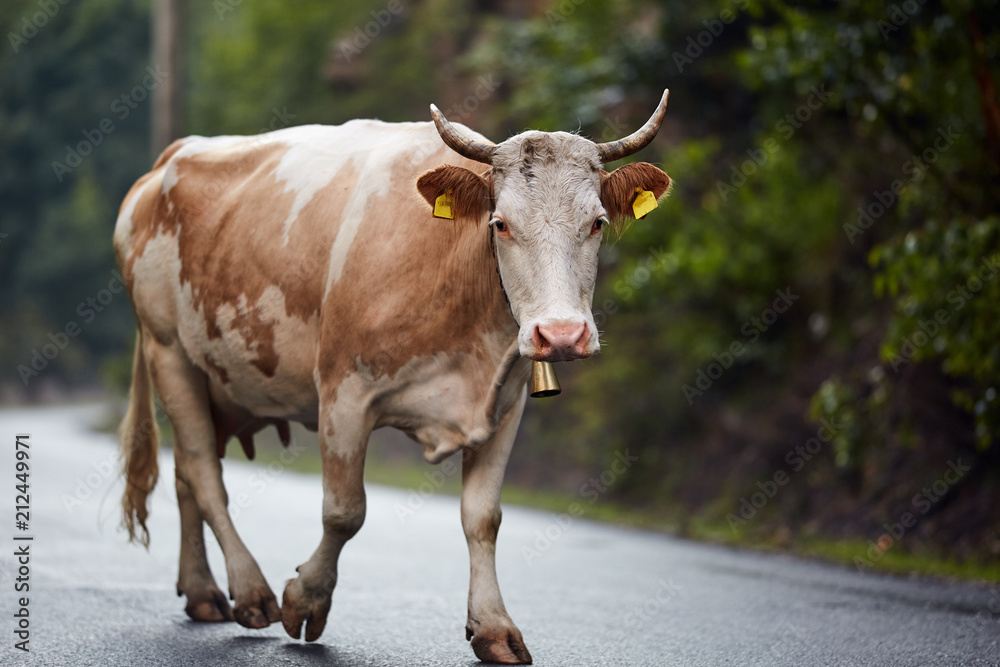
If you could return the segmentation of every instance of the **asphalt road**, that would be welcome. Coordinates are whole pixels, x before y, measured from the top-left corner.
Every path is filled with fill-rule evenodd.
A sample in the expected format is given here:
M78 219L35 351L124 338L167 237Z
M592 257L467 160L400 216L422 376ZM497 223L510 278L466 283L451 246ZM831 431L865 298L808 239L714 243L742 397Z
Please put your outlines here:
M116 524L121 484L111 472L115 454L113 438L89 429L101 412L93 407L0 410L0 617L0 664L81 665L479 665L464 637L468 557L460 525L457 497L432 497L402 521L397 510L409 499L406 491L369 486L366 526L344 551L330 619L320 641L310 646L286 636L279 623L259 632L231 624L190 623L174 590L179 532L170 452L161 455L161 482L153 497L150 552L126 543ZM499 577L508 607L538 665L808 666L813 665L1000 665L1000 588L886 577L785 557L744 552L577 520L563 527L548 513L507 506L497 552ZM226 481L231 500L245 495L235 523L279 598L283 583L319 542L321 489L317 477L227 462ZM30 534L30 654L15 649L16 576L13 534ZM28 532L14 530L14 433L31 433L31 520ZM225 591L225 570L217 546L210 552L213 570ZM545 532L556 539L538 541Z

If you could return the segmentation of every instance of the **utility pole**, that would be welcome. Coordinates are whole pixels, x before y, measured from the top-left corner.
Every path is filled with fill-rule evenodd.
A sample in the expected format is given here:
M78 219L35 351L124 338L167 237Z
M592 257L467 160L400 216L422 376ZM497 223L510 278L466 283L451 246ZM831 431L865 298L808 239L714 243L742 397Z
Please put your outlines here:
M151 63L154 68L159 68L165 75L158 85L152 90L151 147L154 158L184 131L185 87L184 37L187 14L186 0L152 0L151 22L152 43Z

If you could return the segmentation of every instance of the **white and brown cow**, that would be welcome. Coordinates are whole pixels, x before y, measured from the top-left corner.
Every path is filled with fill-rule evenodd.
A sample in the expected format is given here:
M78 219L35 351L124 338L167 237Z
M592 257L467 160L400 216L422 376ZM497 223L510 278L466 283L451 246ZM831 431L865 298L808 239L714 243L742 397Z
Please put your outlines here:
M174 142L128 193L117 220L113 244L139 320L130 403L121 431L127 485L122 504L129 536L147 544L147 498L157 480L157 443L152 403L154 388L173 427L181 538L178 591L187 597L186 612L197 621L232 620L256 629L280 620L291 637L319 638L330 608L340 551L365 518L364 459L371 430L394 426L417 440L432 463L464 449L461 518L471 555L467 636L480 660L528 664L532 659L500 596L494 562L503 474L523 411L530 360L568 360L592 356L600 347L591 309L599 248L606 225L630 217L637 190L664 196L671 181L661 170L647 163L628 164L608 173L601 164L633 153L652 141L666 112L667 92L643 129L622 140L600 145L573 133L528 131L495 145L431 109L434 122L392 124L359 119L340 126L302 126L253 137L190 137ZM318 430L323 468L323 539L285 588L281 607L230 520L219 455L233 434L251 449L253 432L273 423L286 440L289 419ZM223 549L234 610L219 589L206 561L202 524L206 521ZM450 195L455 219L433 218L431 207L442 194Z

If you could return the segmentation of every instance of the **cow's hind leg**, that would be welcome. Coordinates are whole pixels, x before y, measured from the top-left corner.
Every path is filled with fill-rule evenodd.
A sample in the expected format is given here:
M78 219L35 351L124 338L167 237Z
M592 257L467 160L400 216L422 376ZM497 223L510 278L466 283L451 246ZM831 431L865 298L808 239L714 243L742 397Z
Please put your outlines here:
M319 545L309 560L297 567L298 577L288 580L284 591L282 605L282 622L287 633L294 638L299 638L305 622L305 640L311 642L319 638L324 629L338 575L337 565L340 553L346 542L358 532L364 522L366 507L366 498L363 484L365 456L371 424L367 422L366 411L356 406L342 410L339 415L332 410L321 412L320 442L323 476L323 535Z
M206 377L188 358L175 339L173 345L161 345L150 336L144 336L149 345L146 352L155 386L174 429L176 472L183 533L181 557L181 583L188 598L188 608L204 609L204 602L216 599L202 546L197 538L201 518L207 522L215 535L225 556L230 595L236 604L232 615L244 627L261 628L280 619L280 613L275 596L267 584L257 564L236 532L227 509L228 497L222 482L222 469L216 450L215 433L210 411ZM200 519L195 521L195 509Z
M177 589L178 595L185 595L187 600L185 611L194 621L209 622L233 621L234 617L227 599L218 587L209 567L205 548L202 517L193 494L187 482L177 476L175 483L180 513L181 531L181 541Z
M477 657L484 662L511 664L526 664L533 662L519 631L506 610L500 593L495 564L496 541L501 519L500 494L506 465L521 418L525 399L523 394L520 403L506 416L494 438L475 449L464 452L463 463L463 488L461 500L461 519L470 554L470 587L466 634Z

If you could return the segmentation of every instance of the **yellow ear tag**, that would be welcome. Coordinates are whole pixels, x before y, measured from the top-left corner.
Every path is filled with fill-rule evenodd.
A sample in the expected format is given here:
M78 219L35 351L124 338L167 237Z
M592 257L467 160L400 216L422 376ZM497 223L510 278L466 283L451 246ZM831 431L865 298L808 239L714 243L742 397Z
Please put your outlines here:
M450 192L445 192L436 198L433 215L435 217L447 219L454 219L454 215L452 207L452 198Z
M633 210L635 219L642 219L650 212L657 208L658 205L655 197L651 191L641 189L637 187L637 195L633 203Z

